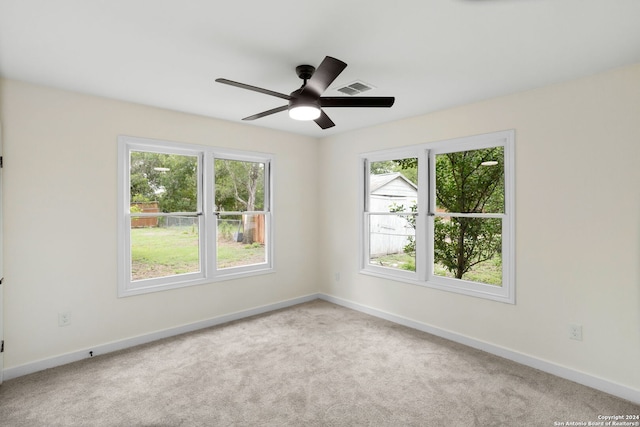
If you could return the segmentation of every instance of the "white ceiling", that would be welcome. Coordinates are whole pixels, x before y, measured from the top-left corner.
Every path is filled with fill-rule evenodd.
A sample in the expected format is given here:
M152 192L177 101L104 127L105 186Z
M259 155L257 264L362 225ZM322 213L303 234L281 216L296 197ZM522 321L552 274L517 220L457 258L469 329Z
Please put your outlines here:
M555 83L629 64L640 62L640 0L327 0L308 2L297 0L241 1L187 0L0 0L0 75L4 77L232 121L285 104L281 99L213 82L219 76L287 94L302 84L293 70L302 63L317 66L327 54L342 60L349 65L324 95L341 95L333 89L357 79L378 87L365 95L397 97L392 109L325 109L337 126L323 131L315 123L292 121L285 112L251 122L244 123L320 137Z

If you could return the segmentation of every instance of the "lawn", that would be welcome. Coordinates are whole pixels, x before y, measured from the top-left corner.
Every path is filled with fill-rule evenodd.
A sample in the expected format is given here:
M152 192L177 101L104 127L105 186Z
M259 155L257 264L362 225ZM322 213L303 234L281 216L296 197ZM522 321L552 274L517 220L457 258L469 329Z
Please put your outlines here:
M479 264L475 266L468 272L463 275L463 280L466 280L501 286L502 268L501 260L499 255L490 260ZM405 253L396 253L370 259L371 264L387 267L415 271L415 258ZM442 264L436 264L434 268L435 275L446 277L454 277L453 273L449 272Z
M131 230L132 281L200 271L198 236L197 228L187 226L185 227L171 227L135 228ZM258 244L246 245L234 241L221 239L218 244L218 268L223 268L260 263L265 261L265 252L264 245Z

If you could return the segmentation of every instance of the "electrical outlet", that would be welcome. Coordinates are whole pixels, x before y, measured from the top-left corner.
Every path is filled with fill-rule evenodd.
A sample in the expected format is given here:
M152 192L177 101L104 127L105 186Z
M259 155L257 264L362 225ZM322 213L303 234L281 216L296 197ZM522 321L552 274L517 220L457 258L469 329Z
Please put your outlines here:
M339 282L340 280L340 272L336 272L334 276L336 282Z
M574 324L570 324L569 327L569 338L575 340L582 341L582 325Z
M70 312L62 312L58 314L58 324L60 327L69 325L71 322L71 316Z

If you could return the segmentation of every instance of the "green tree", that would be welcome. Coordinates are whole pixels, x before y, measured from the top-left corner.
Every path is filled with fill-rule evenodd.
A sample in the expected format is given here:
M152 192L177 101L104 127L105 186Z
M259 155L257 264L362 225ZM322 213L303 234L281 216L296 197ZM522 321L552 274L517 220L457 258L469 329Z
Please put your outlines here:
M144 152L132 152L130 162L130 178L131 202L146 202L157 201L160 211L165 213L174 212L197 212L197 167L198 161L196 156L190 156L171 154Z
M218 211L249 211L262 210L264 207L264 164L260 163L220 159L215 159L215 174L216 186L215 203Z
M504 158L502 146L484 149L450 153L436 156L436 209L441 212L462 213L504 213ZM436 217L434 227L434 261L441 264L459 280L476 265L492 259L500 252L502 246L501 231L501 220L496 218Z

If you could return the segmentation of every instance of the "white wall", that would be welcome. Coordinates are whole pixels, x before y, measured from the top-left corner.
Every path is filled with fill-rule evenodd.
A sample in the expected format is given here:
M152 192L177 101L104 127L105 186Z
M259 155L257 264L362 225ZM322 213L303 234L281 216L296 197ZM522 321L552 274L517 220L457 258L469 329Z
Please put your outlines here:
M640 64L586 78L327 138L321 144L321 176L325 177L321 199L323 227L323 292L337 297L526 355L634 389L640 388ZM388 148L498 131L508 129L516 130L516 305L506 304L358 274L358 241L359 153ZM584 341L568 340L569 323L583 324Z
M5 325L5 369L96 346L318 292L317 205L302 202L317 193L317 165L312 160L318 157L318 140L280 132L52 89L9 80L1 80L0 120L3 126L5 167L4 171ZM218 283L117 299L116 226L117 136L121 134L273 153L276 157L275 192L276 273ZM71 311L71 325L58 327L57 314L62 311Z

